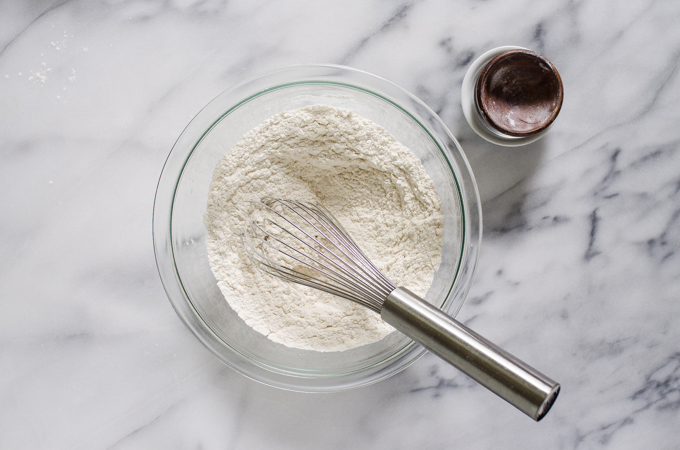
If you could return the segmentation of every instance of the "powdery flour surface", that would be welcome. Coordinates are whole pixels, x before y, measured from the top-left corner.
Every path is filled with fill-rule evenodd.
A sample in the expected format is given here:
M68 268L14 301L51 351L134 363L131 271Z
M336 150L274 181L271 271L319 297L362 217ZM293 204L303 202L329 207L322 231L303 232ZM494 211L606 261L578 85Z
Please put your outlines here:
M214 172L205 219L209 261L221 291L230 305L247 324L273 341L295 348L322 351L341 351L380 340L394 330L371 311L349 301L306 287L283 281L261 272L249 260L242 247L240 237L255 206L248 202L269 196L309 201L321 204L333 213L377 267L398 285L403 286L422 296L426 293L440 264L444 221L440 201L431 179L416 156L375 123L345 110L317 105L277 114L249 132L220 160Z

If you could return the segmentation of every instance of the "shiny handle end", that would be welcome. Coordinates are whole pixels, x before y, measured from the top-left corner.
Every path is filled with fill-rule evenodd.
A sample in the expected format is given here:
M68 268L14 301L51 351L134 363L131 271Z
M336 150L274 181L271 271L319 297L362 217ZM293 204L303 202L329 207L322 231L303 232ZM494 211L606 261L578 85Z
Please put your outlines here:
M388 297L382 306L381 317L388 323L432 352L457 368L538 422L549 412L560 390L560 385L438 309L404 288L397 288Z

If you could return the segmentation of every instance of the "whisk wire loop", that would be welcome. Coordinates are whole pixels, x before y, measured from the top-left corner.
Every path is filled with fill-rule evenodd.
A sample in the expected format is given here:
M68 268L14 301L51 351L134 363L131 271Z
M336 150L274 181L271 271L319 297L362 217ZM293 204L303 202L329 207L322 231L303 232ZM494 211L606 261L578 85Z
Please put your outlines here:
M394 289L395 285L380 272L370 261L361 250L358 246L331 213L327 211L319 205L316 210L311 210L312 213L320 214L325 219L320 222L324 228L329 225L328 232L333 234L344 246L355 259L356 257L356 263L361 265L366 270L366 274L370 277L372 281L377 282L387 295Z
M351 289L357 291L357 294L367 295L373 300L381 303L389 292L382 297L370 289L371 285L356 283L354 276L360 277L363 281L367 281L361 272L358 272L352 264L348 264L348 257L341 247L331 240L329 236L323 233L315 224L310 221L296 209L289 210L296 214L306 223L323 236L328 243L346 257L343 258L325 244L298 225L296 222L290 220L283 214L276 213L298 231L318 245L321 249L309 244L297 234L290 231L274 222L272 223L288 234L295 240L302 244L305 250L312 250L316 256L320 257L331 265L324 264L322 261L315 259L303 252L296 252L305 256L314 264L318 264L331 273L319 271L317 267L306 264L309 267L330 277L331 274L335 275L334 280ZM292 246L286 246L292 250ZM288 208L290 205L283 204Z
M352 284L346 274L340 273L327 264L320 261L312 260L310 256L277 237L253 221L249 227L250 235L259 239L260 249L253 245L247 238L244 243L251 257L258 264L268 273L289 281L299 282L311 287L321 286L324 291L344 297L348 299L366 303L360 296L365 295L378 302L377 297L369 291L363 291ZM276 262L273 257L268 257L269 250L283 254L286 259L295 261L314 272L319 272L318 268L308 261L316 262L326 270L325 275L332 283L291 268ZM274 222L270 222L271 226L279 228L284 232L289 234L294 240L299 240L296 236ZM279 244L293 253L288 253L281 249ZM273 246L272 242L277 244Z
M284 280L304 285L321 290L325 292L345 298L354 301L359 301L357 296L350 291L339 288L322 280L316 280L308 275L273 262L265 260L259 260L256 252L249 243L243 243L249 247L247 250L251 256L258 265L260 269L269 274L280 278ZM361 303L365 304L366 302Z
M359 247L330 212L326 211L322 206L298 202L297 206L304 211L317 219L318 223L327 232L323 234L327 239L329 234L338 240L339 245L334 245L345 257L350 259L353 263L361 266L364 270L363 274L368 276L370 281L377 282L383 290L386 297L395 287L370 261L363 253ZM317 231L321 231L309 222Z
M298 201L264 197L261 202L254 202L277 221L267 217L258 221L253 219L241 237L245 249L252 261L269 274L354 301L379 313L386 298L396 287L367 258L348 234L329 212L314 204ZM278 262L282 260L289 264L302 266L294 268Z

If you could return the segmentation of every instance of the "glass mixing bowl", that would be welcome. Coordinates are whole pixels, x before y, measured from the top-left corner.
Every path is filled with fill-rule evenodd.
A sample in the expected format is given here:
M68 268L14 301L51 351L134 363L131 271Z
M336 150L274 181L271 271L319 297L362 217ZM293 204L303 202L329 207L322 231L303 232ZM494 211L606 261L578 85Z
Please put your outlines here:
M424 348L395 331L380 341L342 352L320 352L290 348L271 341L245 324L231 308L222 295L208 263L205 228L203 221L212 175L217 163L245 133L277 113L315 104L322 104L349 110L382 126L417 156L432 179L442 202L445 226L441 265L425 298L454 317L460 308L470 287L479 252L481 217L479 195L469 164L457 141L435 113L413 95L383 78L352 68L327 65L307 65L288 67L253 77L224 92L207 105L186 127L169 154L158 183L154 207L153 236L157 265L165 290L177 314L200 341L224 363L246 376L263 383L281 388L309 392L330 392L366 385L386 378L404 369L425 353Z

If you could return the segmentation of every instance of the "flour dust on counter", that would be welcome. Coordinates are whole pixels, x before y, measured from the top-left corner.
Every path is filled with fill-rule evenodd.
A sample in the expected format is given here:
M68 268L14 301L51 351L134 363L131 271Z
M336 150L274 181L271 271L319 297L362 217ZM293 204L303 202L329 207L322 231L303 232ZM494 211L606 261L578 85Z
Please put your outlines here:
M242 246L240 237L256 207L251 203L267 196L300 200L321 204L333 213L374 263L388 278L422 296L426 294L441 260L444 223L440 200L432 181L418 158L384 129L368 119L343 109L320 105L315 105L277 114L245 134L220 160L213 174L205 217L209 261L219 287L227 302L250 327L274 341L295 348L320 351L341 351L378 341L393 331L377 314L357 304L308 287L286 282L264 273L251 262Z

